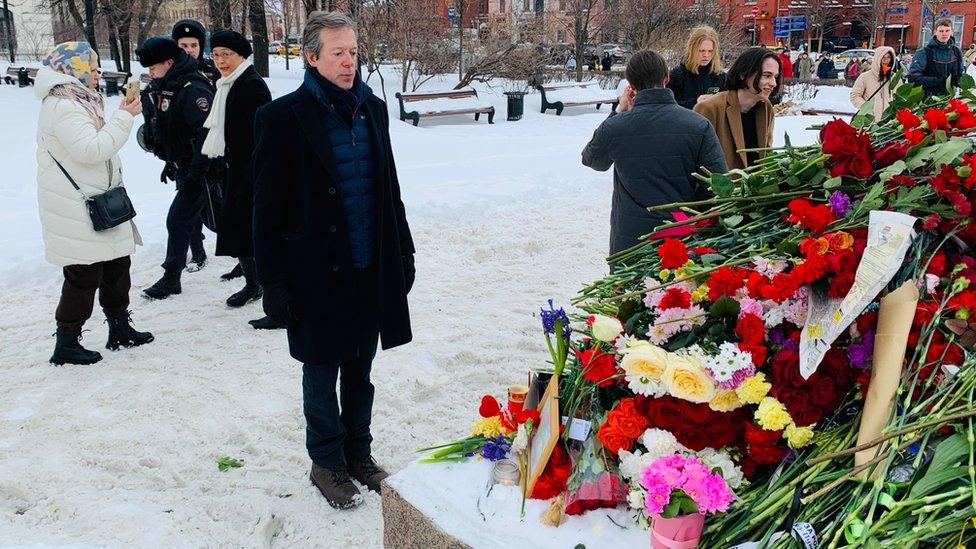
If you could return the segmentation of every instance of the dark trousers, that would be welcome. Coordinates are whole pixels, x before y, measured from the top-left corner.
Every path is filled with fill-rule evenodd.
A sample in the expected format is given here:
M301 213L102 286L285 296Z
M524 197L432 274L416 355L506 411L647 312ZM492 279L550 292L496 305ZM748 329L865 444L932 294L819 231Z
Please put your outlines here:
M194 227L191 232L191 244L198 245L196 244L202 245L205 238L202 231L203 225L203 216L204 214L202 210L200 215L198 217Z
M303 364L303 391L304 413L307 421L306 444L311 460L321 467L332 467L370 456L372 439L370 428L374 391L370 378L371 364L375 356L378 339L378 291L375 269L357 270L356 294L358 306L355 317L360 326L359 342L336 342L337 345L353 344L357 346L357 356L353 359L327 364ZM336 395L337 378L339 382L339 396Z
M129 255L111 260L87 265L71 265L63 268L64 280L60 299L55 315L58 331L79 332L92 314L96 290L98 290L99 302L107 318L125 315L129 304L130 272L131 261Z
M167 274L179 276L186 265L188 251L191 240L203 241L201 229L202 221L201 215L204 204L204 198L201 187L197 185L179 187L167 215L167 226L168 234L166 258L162 265Z

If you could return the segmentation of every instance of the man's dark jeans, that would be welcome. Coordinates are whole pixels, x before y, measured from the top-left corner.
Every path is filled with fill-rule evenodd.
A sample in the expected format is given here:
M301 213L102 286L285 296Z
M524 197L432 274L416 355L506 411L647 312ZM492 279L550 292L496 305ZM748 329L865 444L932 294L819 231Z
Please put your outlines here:
M198 240L201 235L201 215L204 205L204 196L200 184L182 185L177 191L168 213L166 222L168 234L166 258L162 266L167 273L179 276L186 265L188 251L191 240Z
M360 326L361 341L351 343L358 347L357 357L346 361L327 364L303 364L303 389L304 411L307 423L306 444L311 460L317 465L328 468L359 460L370 455L372 438L370 428L374 389L369 377L378 342L378 291L375 268L357 269L355 290L359 307L355 314L355 320ZM339 382L339 396L336 395L337 378ZM337 341L337 345L349 344Z

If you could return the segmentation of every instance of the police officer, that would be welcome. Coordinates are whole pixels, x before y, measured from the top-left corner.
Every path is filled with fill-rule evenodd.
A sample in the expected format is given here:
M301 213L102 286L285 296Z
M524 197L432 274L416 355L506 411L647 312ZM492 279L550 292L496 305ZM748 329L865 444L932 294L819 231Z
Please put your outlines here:
M206 29L201 22L191 19L184 19L177 22L172 29L171 36L184 51L198 61L198 70L210 80L211 84L215 84L220 75L212 60L204 56L204 52L207 42L207 36ZM202 232L203 219L200 220L200 230L194 231L190 246L191 256L190 266L186 270L191 271L202 269L206 262L207 256L203 244L204 236ZM209 226L213 230L215 227Z
M160 280L144 291L145 296L152 299L163 299L181 292L180 276L186 265L187 250L194 235L199 233L200 216L204 208L206 179L209 159L200 152L208 131L203 126L211 107L214 93L212 85L198 70L198 61L187 54L170 38L152 37L135 51L140 64L148 69L152 79L147 94L152 107L152 117L147 126L146 141L155 155L166 162L171 176L175 180L177 191L167 217L168 240L166 258L163 264L164 274Z

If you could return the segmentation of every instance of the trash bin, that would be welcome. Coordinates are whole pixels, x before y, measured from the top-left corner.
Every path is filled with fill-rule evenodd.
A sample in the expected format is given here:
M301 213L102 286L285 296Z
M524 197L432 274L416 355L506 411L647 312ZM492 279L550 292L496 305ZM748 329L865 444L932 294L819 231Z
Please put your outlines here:
M517 121L522 118L524 110L524 98L527 92L505 92L507 99L507 121Z
M18 86L22 88L30 85L29 73L27 67L21 67L18 71L17 75L18 81Z
M106 96L115 96L119 94L118 79L114 78L105 78L105 84Z

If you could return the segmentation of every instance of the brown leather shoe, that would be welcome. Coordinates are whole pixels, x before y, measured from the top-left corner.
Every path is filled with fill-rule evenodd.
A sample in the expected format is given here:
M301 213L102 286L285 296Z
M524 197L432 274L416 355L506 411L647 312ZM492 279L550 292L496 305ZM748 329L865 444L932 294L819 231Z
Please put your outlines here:
M313 463L310 474L310 479L313 485L317 487L333 508L340 509L348 509L355 508L364 502L359 490L352 482L346 467L342 465L330 468L323 468Z
M378 465L371 455L367 457L349 464L349 472L352 478L364 485L372 492L380 493L380 486L382 481L390 475Z

